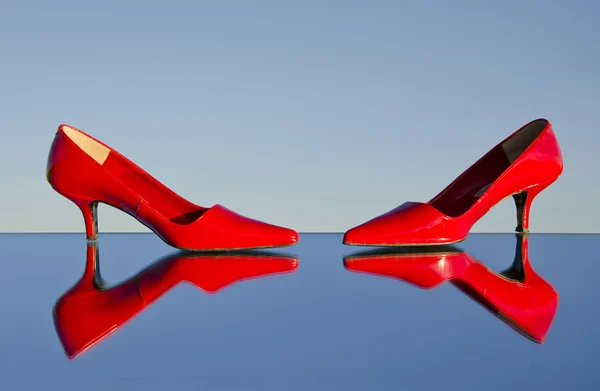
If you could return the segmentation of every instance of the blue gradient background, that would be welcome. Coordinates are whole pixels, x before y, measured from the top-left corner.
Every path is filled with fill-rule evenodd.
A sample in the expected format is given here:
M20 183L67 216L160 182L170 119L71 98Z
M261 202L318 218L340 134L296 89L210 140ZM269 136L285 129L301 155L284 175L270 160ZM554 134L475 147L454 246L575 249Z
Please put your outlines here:
M474 1L303 1L205 2L103 1L2 1L0 16L0 126L2 130L0 232L84 231L78 208L52 190L45 179L45 160L56 128L63 122L78 127L118 150L181 195L201 205L222 204L249 216L304 231L343 231L405 201L427 201L504 137L532 119L544 116L552 122L563 151L565 171L558 181L539 196L533 206L531 227L533 232L596 232L599 213L599 140L595 117L600 105L600 30L597 23L600 3L592 1L518 1L484 2ZM515 227L514 207L510 199L497 206L477 224L473 231L511 232ZM101 205L100 231L144 231L148 230L126 214Z

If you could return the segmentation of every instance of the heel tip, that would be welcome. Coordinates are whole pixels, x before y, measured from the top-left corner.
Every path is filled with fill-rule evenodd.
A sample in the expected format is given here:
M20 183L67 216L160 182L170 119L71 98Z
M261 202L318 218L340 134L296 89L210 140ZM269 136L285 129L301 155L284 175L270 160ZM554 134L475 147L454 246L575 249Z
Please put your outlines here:
M98 239L98 235L96 233L96 235L89 237L91 236L87 236L86 239L88 241L96 241Z

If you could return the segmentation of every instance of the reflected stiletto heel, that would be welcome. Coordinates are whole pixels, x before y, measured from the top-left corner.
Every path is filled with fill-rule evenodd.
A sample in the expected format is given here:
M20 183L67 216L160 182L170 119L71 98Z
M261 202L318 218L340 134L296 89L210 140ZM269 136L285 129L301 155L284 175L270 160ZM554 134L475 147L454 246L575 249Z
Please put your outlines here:
M385 246L416 246L453 244L464 240L475 223L480 219L495 205L509 196L513 196L517 209L517 232L529 233L531 204L536 196L555 181L563 171L562 153L549 121L545 119L537 119L520 128L492 149L464 172L435 197L426 203L418 202L407 202L390 211L349 230L344 234L343 243L350 245Z
M87 239L92 241L98 237L98 224L97 209L99 201L128 213L150 229L171 246L188 250L229 250L291 246L298 242L297 231L252 219L236 213L218 204L208 207L199 206L178 195L118 152L78 129L62 124L58 129L49 152L46 170L47 179L53 189L76 204L81 211L84 219Z

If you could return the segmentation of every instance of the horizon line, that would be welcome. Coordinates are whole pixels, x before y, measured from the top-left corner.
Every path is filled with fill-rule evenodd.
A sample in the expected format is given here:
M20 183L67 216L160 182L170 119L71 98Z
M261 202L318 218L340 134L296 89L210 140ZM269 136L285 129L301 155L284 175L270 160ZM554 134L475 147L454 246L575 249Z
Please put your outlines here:
M57 234L79 234L83 235L86 232L60 231L58 232L42 231L20 232L17 231L13 232L0 232L0 235L20 235L33 234L37 235L50 234L56 235ZM600 232L529 232L529 235L600 235ZM98 233L101 234L148 234L155 235L155 232L125 231L109 231ZM344 231L298 231L299 234L321 234L319 235L328 234L344 234ZM468 235L472 235L509 234L518 234L514 231L510 232L502 231L490 231L488 232L473 232Z

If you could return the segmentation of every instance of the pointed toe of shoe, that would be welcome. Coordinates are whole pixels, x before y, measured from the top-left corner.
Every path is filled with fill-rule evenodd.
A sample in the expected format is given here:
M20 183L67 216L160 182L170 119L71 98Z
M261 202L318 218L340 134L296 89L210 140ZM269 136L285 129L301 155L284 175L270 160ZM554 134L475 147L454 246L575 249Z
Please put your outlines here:
M370 228L367 223L365 223L349 230L345 233L343 239L343 243L349 245L371 245L379 240L377 236L376 230Z
M298 243L299 239L298 233L291 229L267 223L244 216L222 206L217 204L209 209L198 221L198 226L200 230L197 235L202 238L203 243L202 248L219 249L244 249L278 247L290 246Z
M249 234L254 237L253 242L255 243L253 247L261 248L268 247L280 247L289 246L297 244L299 240L299 236L297 232L288 228L262 222L257 220L253 220L253 227Z
M446 244L460 240L462 233L458 230L453 220L428 204L412 202L408 202L392 210L347 231L344 236L343 243L349 245L378 246L406 246L427 245Z

